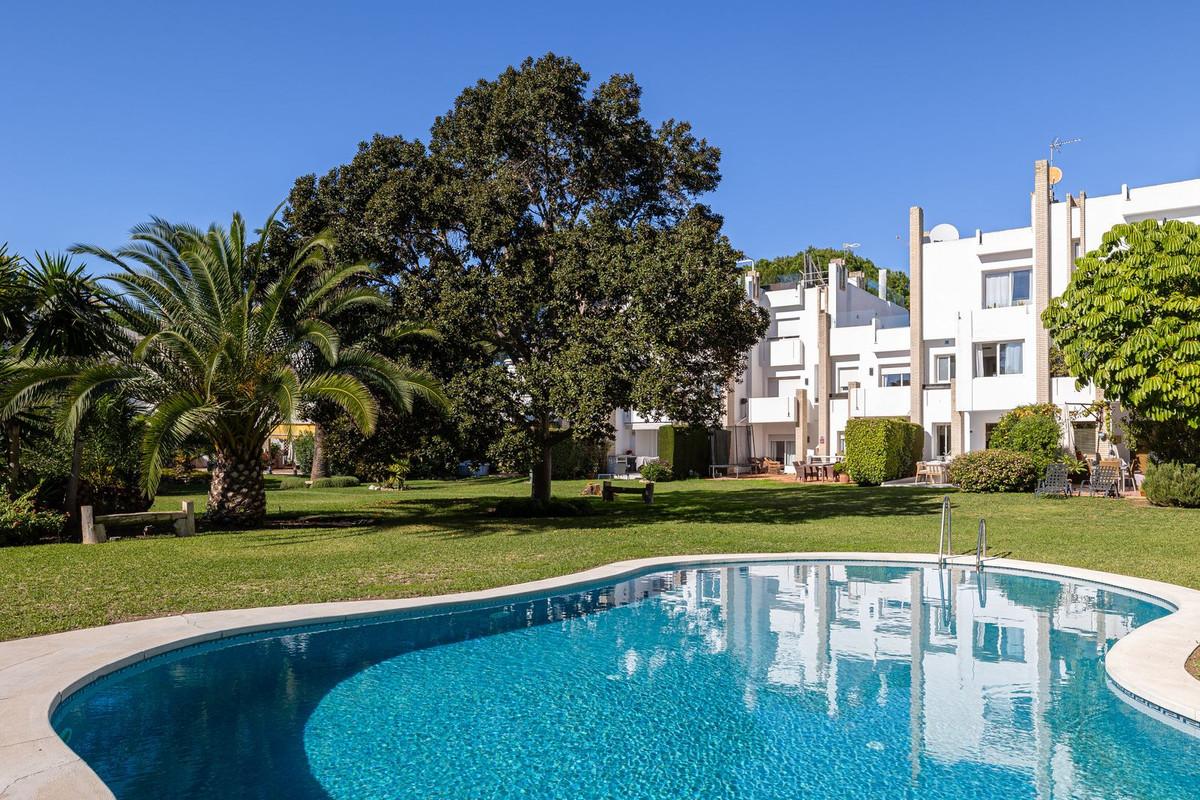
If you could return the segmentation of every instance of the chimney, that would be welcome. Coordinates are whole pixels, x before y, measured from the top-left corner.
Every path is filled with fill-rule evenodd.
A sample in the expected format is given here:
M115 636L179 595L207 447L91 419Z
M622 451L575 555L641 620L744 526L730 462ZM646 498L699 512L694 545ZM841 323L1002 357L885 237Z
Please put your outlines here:
M887 286L888 270L881 267L878 271L878 277L877 284L878 296L885 301L887 300Z

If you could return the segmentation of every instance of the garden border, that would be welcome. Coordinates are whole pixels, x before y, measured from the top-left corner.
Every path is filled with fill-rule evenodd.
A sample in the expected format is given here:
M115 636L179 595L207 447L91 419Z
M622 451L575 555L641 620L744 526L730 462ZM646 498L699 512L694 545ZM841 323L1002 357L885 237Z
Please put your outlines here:
M0 799L37 798L44 800L114 797L96 774L56 735L49 718L62 699L102 676L154 656L192 644L239 635L315 623L341 622L419 608L446 608L557 591L608 580L615 580L651 569L718 564L791 561L842 562L928 566L938 563L935 554L795 552L791 553L717 554L660 557L622 561L559 577L465 593L389 600L360 600L184 614L0 642L0 778ZM1175 609L1171 614L1140 627L1121 639L1106 656L1107 676L1117 695L1138 709L1191 734L1200 736L1200 682L1187 673L1184 664L1196 645L1200 624L1200 591L1158 581L1084 569L1010 559L987 559L985 570L1047 575L1109 587L1153 599ZM974 568L974 555L951 558L951 567Z

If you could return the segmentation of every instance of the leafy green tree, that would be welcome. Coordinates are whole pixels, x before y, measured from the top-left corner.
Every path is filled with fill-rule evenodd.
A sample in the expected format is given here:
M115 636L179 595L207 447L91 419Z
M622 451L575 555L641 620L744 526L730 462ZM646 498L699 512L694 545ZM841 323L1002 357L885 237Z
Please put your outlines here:
M641 90L631 75L615 75L588 91L590 77L576 62L550 54L463 90L451 110L435 121L427 150L421 143L379 136L361 147L353 162L320 179L302 178L293 190L289 220L308 230L327 225L353 250L344 257L373 259L394 281L397 308L409 318L426 319L445 334L440 351L462 379L466 414L501 422L495 444L533 467L532 497L545 503L551 496L552 446L570 437L589 442L612 434L610 416L617 407L630 407L698 425L712 425L720 418L722 387L742 369L747 352L766 330L765 316L745 298L734 267L737 255L721 231L722 220L696 199L719 183L719 150L693 135L688 124L670 119L655 128L641 114Z
M1160 427L1172 432L1168 439L1186 438L1190 443L1185 449L1195 454L1200 437L1200 226L1180 221L1149 220L1117 225L1103 236L1100 247L1079 258L1067 290L1044 311L1043 321L1062 354L1070 373L1103 389L1107 400L1118 400L1133 416L1144 440L1163 440L1152 429Z
M816 267L827 274L829 262L834 259L843 259L850 271L860 271L864 273L865 285L869 291L878 291L879 268L869 259L855 253L829 248L818 248L810 246L803 251L791 255L755 261L754 268L759 274L761 284L768 284L786 275L803 274L805 270L804 255L809 255ZM888 272L887 299L905 308L909 308L910 282L908 273L892 270Z
M111 388L149 409L140 443L144 488L152 494L173 451L190 436L201 434L213 449L215 460L206 514L214 522L256 523L266 514L261 459L267 436L305 398L323 398L340 405L365 432L374 428L378 404L362 376L366 373L402 407L415 396L439 396L438 387L423 374L402 369L388 358L360 347L343 348L338 331L327 320L346 308L364 303L368 297L350 281L369 269L361 265L331 265L325 258L331 243L320 236L303 243L282 270L268 282L263 244L276 224L272 216L256 241L248 241L244 220L236 213L228 230L213 225L206 231L157 219L133 229L130 243L114 253L95 247L76 248L115 264L119 271L111 278L123 292L114 297L114 315L128 333L125 349L86 364L54 364L29 370L24 381L8 391L8 403L51 389L65 391L62 427L73 431L99 391Z

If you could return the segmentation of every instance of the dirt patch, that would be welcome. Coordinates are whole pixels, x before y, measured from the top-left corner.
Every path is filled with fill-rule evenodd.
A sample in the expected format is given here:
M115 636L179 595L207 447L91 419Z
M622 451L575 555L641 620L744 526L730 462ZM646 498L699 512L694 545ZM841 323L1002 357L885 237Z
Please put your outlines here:
M1185 667L1190 674L1200 680L1200 647L1197 647L1188 658L1185 663Z

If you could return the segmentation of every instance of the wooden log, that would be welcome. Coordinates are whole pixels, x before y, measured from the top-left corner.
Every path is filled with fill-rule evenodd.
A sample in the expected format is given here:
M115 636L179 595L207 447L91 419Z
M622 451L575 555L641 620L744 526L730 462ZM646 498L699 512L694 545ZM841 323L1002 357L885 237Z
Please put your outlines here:
M166 511L168 512L138 512L134 513L101 515L94 518L96 523L112 526L128 526L154 524L173 522L178 519L186 518L185 512Z
M105 529L102 524L96 524L93 506L87 505L80 507L80 519L82 534L82 544L95 544L104 543L107 539Z
M195 535L196 531L195 515L194 510L194 502L189 500L183 500L181 506L182 512L184 516L181 520L177 521L177 530L181 536L190 536Z

